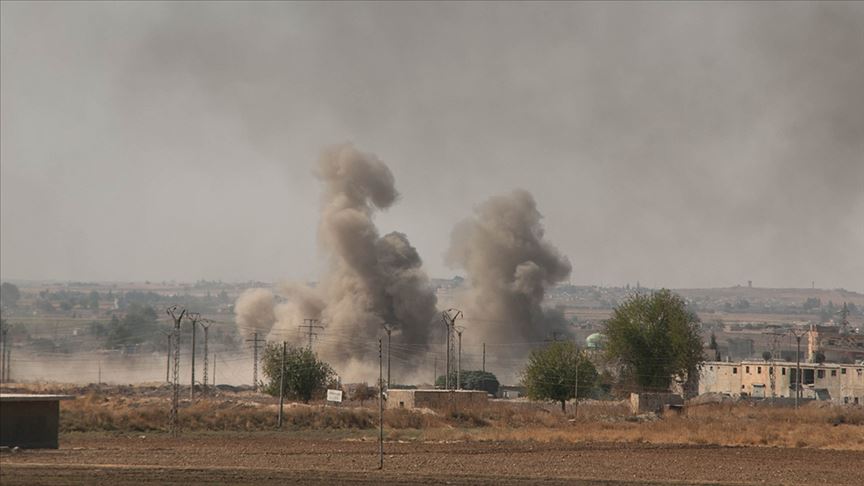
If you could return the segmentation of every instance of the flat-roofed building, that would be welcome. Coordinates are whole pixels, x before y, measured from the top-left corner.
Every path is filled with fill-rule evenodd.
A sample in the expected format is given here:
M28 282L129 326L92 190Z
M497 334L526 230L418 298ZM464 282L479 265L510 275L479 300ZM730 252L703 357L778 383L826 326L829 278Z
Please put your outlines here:
M787 361L773 361L745 360L738 362L724 362L710 361L704 363L700 372L699 393L723 393L734 397L749 396L756 398L794 397L797 372L796 363ZM801 363L801 384L803 397L843 403L864 404L864 363L852 364L824 363Z

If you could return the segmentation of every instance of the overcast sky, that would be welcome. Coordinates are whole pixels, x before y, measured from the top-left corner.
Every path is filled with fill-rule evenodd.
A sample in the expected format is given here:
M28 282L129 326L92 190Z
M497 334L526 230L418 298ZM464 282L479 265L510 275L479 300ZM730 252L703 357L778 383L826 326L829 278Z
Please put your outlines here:
M443 265L452 227L488 196L521 187L535 194L550 240L573 261L572 283L679 287L744 285L836 288L864 291L864 4L596 3L457 4L141 3L2 3L2 189L1 278L99 280L316 279L324 265L315 239L321 190L312 172L323 146L348 141L390 164L402 199L377 219L381 231L403 230L419 251L431 276L446 277L463 272Z

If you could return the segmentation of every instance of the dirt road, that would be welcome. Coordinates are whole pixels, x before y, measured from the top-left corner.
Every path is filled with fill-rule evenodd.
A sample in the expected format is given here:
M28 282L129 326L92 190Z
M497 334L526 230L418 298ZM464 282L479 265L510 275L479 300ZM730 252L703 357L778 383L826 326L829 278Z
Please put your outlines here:
M149 484L320 484L364 483L385 484L513 484L534 483L555 484L807 484L864 485L864 452L803 449L596 443L474 442L442 443L386 443L385 470L377 471L377 443L356 438L312 438L303 433L265 433L243 434L214 433L176 439L154 434L114 436L99 434L71 434L61 441L60 451L26 451L0 454L0 481L3 485L36 484L144 485Z

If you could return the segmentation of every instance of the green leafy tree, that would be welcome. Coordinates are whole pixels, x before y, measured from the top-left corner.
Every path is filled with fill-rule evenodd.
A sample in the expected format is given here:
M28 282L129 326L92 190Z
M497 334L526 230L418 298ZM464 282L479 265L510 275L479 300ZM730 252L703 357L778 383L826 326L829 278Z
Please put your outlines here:
M624 372L642 388L648 390L668 390L674 378L693 380L704 358L699 319L695 314L687 309L685 302L680 296L664 289L650 294L634 294L614 310L612 317L605 322L605 331L608 341L606 351L609 358L621 364Z
M3 282L0 286L0 305L11 307L15 307L20 299L20 289L15 285L8 282Z
M532 351L529 357L527 365L521 374L521 380L526 389L529 398L537 400L548 400L560 402L563 412L567 401L574 398L578 374L578 397L585 397L590 396L596 383L598 374L596 368L584 352L580 351L574 343L569 341L556 341L542 349Z
M463 370L460 377L461 381L461 388L469 390L481 390L494 395L497 393L500 384L496 376L491 372L479 370ZM445 375L440 375L436 380L435 386L442 387L446 386L446 379ZM457 378L457 374L455 371L451 373L450 379L452 383L456 383Z
M329 383L333 381L336 375L330 365L318 359L316 355L307 347L288 347L284 362L284 390L287 396L299 399L306 403L317 393L323 392ZM264 349L262 363L262 370L265 377L268 381L264 386L264 391L274 396L278 396L280 392L280 384L282 376L282 346L274 343L267 343Z

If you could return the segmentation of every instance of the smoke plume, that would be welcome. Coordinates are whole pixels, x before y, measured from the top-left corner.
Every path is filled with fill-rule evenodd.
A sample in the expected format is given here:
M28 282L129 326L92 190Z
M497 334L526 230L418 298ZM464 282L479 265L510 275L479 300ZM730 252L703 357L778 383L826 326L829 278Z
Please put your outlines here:
M276 320L274 309L275 299L273 293L269 290L261 288L246 289L238 298L235 303L235 321L242 335L248 335L257 331L260 335L265 335L270 332Z
M509 194L494 196L477 207L474 216L457 224L451 236L451 245L446 255L447 263L455 267L463 268L467 273L470 289L464 308L466 319L471 330L466 332L466 338L490 340L494 342L527 342L545 339L554 331L561 330L561 318L541 307L547 288L568 278L572 269L569 260L545 239L541 218L532 195L525 190L517 190Z
M319 229L319 241L328 261L329 268L319 287L314 289L295 285L283 287L281 292L286 301L277 306L278 328L286 336L307 318L318 318L326 328L314 349L324 358L346 369L370 363L377 350L371 343L380 335L384 324L393 328L393 342L427 344L431 325L437 314L435 295L423 270L421 257L403 233L393 232L381 237L373 220L376 212L391 207L398 198L394 177L389 168L374 156L360 152L351 145L345 144L326 150L320 160L316 175L324 186L323 204Z

